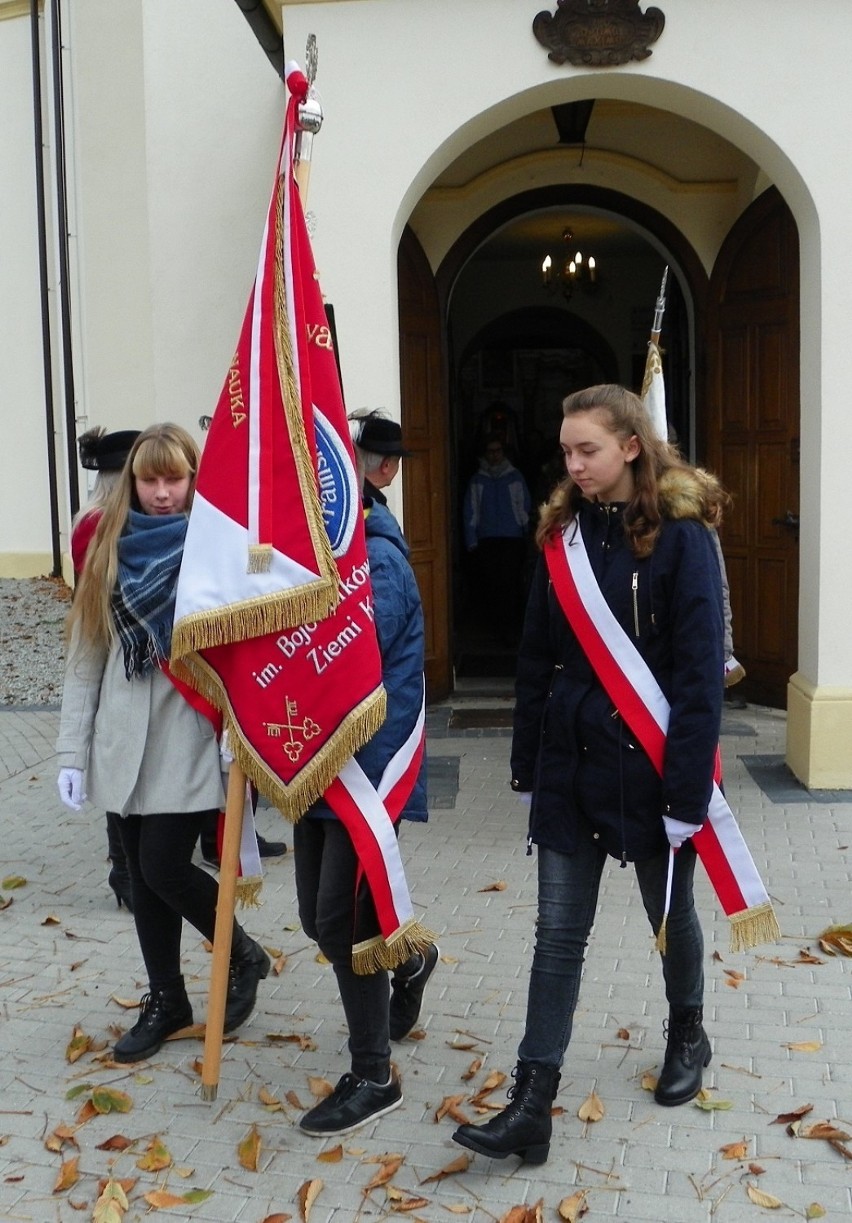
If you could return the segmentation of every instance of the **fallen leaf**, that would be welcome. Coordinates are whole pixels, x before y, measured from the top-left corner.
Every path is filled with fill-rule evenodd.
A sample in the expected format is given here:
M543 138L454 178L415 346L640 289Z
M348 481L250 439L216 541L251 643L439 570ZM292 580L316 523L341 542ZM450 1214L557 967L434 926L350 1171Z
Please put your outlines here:
M288 1223L292 1218L291 1214L283 1213L275 1213L264 1218L260 1223Z
M343 1149L340 1143L337 1146L324 1151L317 1155L317 1160L321 1162L335 1163L341 1161L343 1156Z
M461 1103L465 1098L464 1094L449 1096L444 1097L436 1111L435 1118L436 1123L441 1121L445 1116L449 1116L461 1124L465 1124L469 1123L469 1118L465 1117L459 1107Z
M460 1077L464 1081L468 1081L473 1078L474 1078L481 1068L482 1064L482 1058L475 1058L470 1064L466 1071L462 1073Z
M616 1034L616 1038L626 1041L630 1041L630 1033L628 1029L624 1028L619 1028ZM569 1199L565 1199L566 1201Z
M374 1189L388 1183L399 1170L405 1160L401 1154L393 1157L388 1157L380 1160L381 1166L367 1185L362 1189L365 1195Z
M182 1195L178 1195L162 1190L152 1191L143 1195L146 1202L158 1209L168 1209L178 1206L184 1206L188 1204L197 1204L208 1199L213 1195L212 1191L196 1189Z
M326 956L321 952L317 952L314 958L316 962L322 965L329 965L330 963Z
M97 1145L96 1149L100 1150L115 1151L123 1151L133 1144L131 1140L122 1135L114 1135Z
M257 1172L258 1168L258 1162L262 1146L261 1136L256 1126L253 1124L249 1132L238 1145L237 1150L239 1162L246 1170Z
M477 891L481 893L490 892L499 892L505 890L507 886L506 882L501 879L479 889Z
M752 1185L747 1185L747 1192L749 1199L755 1204L770 1209L776 1209L782 1207L784 1202L770 1194L766 1193Z
M816 1041L804 1041L800 1042L792 1042L782 1043L781 1047L790 1049L791 1051L810 1052L814 1052L818 1051L823 1047L822 1042Z
M587 1191L583 1190L575 1193L561 1201L558 1208L559 1217L567 1223L574 1223L588 1212L587 1198Z
M11 906L13 902L13 898L0 895L0 911L4 910Z
M798 1130L797 1137L808 1139L819 1139L843 1142L848 1141L852 1136L848 1133L839 1129L831 1123L827 1122L818 1122Z
M21 888L27 885L27 878L17 875L11 875L2 880L1 887L7 890L13 890Z
M133 1106L133 1102L130 1096L119 1090L107 1087L94 1087L91 1094L91 1105L98 1114L103 1115L115 1112L120 1113L129 1112Z
M500 1218L499 1223L543 1223L543 1199L540 1199L536 1204L530 1207L520 1205L513 1207Z
M814 964L825 964L824 960L803 949L800 949L798 958L798 962L811 965Z
M295 1091L289 1089L285 1094L285 1098L291 1106L300 1111L305 1111L305 1106L300 1101Z
M259 1102L263 1104L267 1111L274 1112L283 1110L283 1105L266 1087L262 1087L259 1092Z
M76 1062L84 1053L88 1051L91 1045L91 1037L84 1033L80 1026L75 1026L73 1030L71 1039L66 1047L65 1053L65 1057L68 1062L72 1064Z
M285 1034L277 1033L268 1033L266 1037L267 1040L274 1043L291 1043L298 1044L302 1051L314 1051L317 1047L313 1038L304 1034L294 1033Z
M54 1194L65 1191L73 1186L79 1179L79 1173L78 1168L79 1156L74 1156L62 1162L58 1176L52 1191Z
M286 965L288 957L282 954L279 954L273 958L272 965L272 969L275 975L280 975Z
M301 1216L303 1223L308 1223L309 1215L312 1206L323 1187L323 1181L318 1179L314 1179L303 1183L298 1192L298 1200Z
M655 1091L658 1083L658 1077L650 1071L643 1072L640 1082L641 1089L651 1092Z
M432 1182L438 1182L450 1176L465 1172L469 1167L472 1157L466 1154L460 1156L437 1172L419 1181L420 1185Z
M44 926L52 926L61 924L60 918L54 915L50 914L44 918L41 924Z
M776 1116L770 1124L788 1124L793 1121L798 1120L813 1110L813 1104L806 1104L790 1112L780 1114Z
M748 1152L748 1141L744 1138L742 1141L723 1145L720 1149L723 1159L735 1161L744 1160Z
M393 1213L407 1213L429 1206L430 1200L423 1197L413 1197L393 1186L388 1186L386 1190L387 1197L391 1204L390 1208Z
M119 1223L128 1207L128 1201L124 1187L120 1181L110 1179L105 1183L95 1204L93 1212L93 1223Z
M149 1142L145 1153L137 1159L136 1166L142 1171L159 1171L171 1167L173 1160L171 1154L159 1137L155 1135Z
M330 1081L322 1077L308 1076L308 1082L309 1088L314 1096L319 1100L325 1099L333 1093L334 1088Z
M605 1116L606 1110L603 1103L595 1091L592 1091L580 1107L578 1111L578 1116L580 1120L588 1122L596 1122L601 1120Z
M65 1143L80 1148L75 1136L76 1127L64 1125L59 1125L47 1137L44 1144L47 1149L58 1154Z
M700 1096L693 1101L695 1106L705 1111L726 1111L733 1108L733 1102L729 1100L725 1100L713 1098L700 1098Z
M732 969L724 969L723 973L730 980L726 983L733 983L735 989L740 985L739 984L746 980L745 974Z
M476 1208L463 1203L456 1203L442 1207L442 1208L450 1213L459 1214L470 1214Z
M813 1202L807 1206L805 1213L805 1219L810 1220L825 1217L826 1211L819 1203Z
M765 1174L765 1170L762 1166L755 1163L748 1163L748 1170L754 1175L761 1175Z
M133 1009L138 1009L140 1000L134 999L121 998L115 995L111 995L110 1000L114 1002L124 1009L132 1010Z
M839 954L852 957L852 923L844 925L833 925L823 931L818 940L821 947L827 954L835 955ZM5 880L1 886L7 886Z

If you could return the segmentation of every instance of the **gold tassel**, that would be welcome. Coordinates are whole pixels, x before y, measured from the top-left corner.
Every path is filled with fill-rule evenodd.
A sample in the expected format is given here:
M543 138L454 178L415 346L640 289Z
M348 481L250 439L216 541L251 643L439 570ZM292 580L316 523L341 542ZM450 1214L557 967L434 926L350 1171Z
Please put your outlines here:
M782 936L775 913L771 903L767 902L730 916L731 929L730 948L731 952L744 951L766 943L778 942Z
M263 880L259 875L249 877L238 877L236 884L236 900L241 908L260 908L262 904L261 895Z
M273 557L273 549L271 544L253 544L249 546L248 553L247 573L252 574L266 573L270 571Z
M436 940L435 933L424 927L418 919L412 918L403 924L387 941L378 936L354 945L352 963L353 971L358 975L369 975L381 970L391 971L407 961L415 953L425 953Z
M666 928L667 930L667 919L664 917L659 929L655 942L655 946L658 952L663 955L666 953L667 945Z

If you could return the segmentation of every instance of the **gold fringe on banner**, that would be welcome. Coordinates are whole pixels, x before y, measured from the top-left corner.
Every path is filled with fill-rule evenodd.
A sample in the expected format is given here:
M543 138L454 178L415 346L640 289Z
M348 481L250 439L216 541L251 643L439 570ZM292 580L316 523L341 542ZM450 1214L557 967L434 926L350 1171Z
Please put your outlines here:
M238 877L236 884L236 900L241 908L259 908L262 906L261 893L264 879L260 876L251 876L247 877Z
M273 557L273 548L271 544L262 543L250 545L246 572L250 574L266 573L270 571Z
M428 949L436 940L436 935L421 924L419 919L412 918L407 921L387 940L378 936L353 945L352 970L358 975L369 975L381 970L391 971L404 963L415 953L425 954Z
M731 952L745 951L760 945L780 941L781 934L777 919L771 903L767 902L730 916L731 928L730 948Z
M316 582L209 610L195 612L181 618L174 627L171 655L173 663L197 651L228 644L251 637L261 636L325 618L339 605L339 584L336 578Z

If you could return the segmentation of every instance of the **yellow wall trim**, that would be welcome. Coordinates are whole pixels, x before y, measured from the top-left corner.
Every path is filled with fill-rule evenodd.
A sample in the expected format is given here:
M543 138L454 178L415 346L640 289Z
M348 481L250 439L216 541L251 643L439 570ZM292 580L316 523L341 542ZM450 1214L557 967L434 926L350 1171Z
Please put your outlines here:
M0 20L11 18L17 18L30 15L31 11L31 5L30 0L0 0ZM40 11L43 9L43 0L39 0L38 7Z
M793 774L809 789L852 789L852 687L818 686L798 672L791 677L788 686L788 703L786 761Z
M14 553L10 552L0 554L0 578L24 578L41 577L50 575L53 565L53 557L51 553Z

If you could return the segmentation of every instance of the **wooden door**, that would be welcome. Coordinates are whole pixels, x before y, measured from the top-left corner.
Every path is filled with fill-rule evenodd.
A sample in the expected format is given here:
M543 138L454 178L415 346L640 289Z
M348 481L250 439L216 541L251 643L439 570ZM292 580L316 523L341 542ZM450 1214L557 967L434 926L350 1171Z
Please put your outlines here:
M406 228L400 243L398 261L401 388L401 422L405 447L414 453L402 463L405 534L411 549L411 560L423 602L426 638L425 663L427 694L429 700L442 700L452 689L448 519L448 414L444 393L441 319L434 277L420 245L412 231Z
M779 193L773 189L758 198L736 224L721 249L710 282L708 346L707 461L734 497L734 507L728 514L721 534L732 598L735 653L748 674L738 690L748 700L784 708L788 678L797 668L798 604L799 424L799 283L798 238L793 217Z

